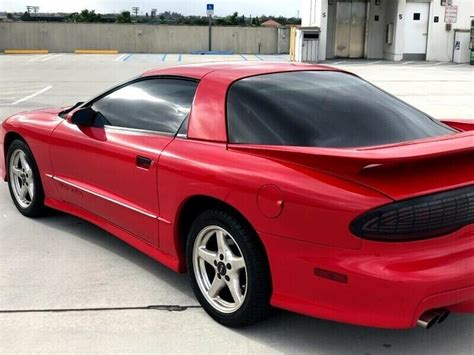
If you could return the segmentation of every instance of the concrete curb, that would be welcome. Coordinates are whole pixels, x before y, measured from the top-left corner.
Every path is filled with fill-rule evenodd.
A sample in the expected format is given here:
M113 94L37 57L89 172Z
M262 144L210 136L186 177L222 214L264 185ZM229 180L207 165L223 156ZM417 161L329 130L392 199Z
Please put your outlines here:
M49 52L48 50L44 49L5 49L4 53L7 54L48 54Z
M75 49L74 53L77 54L118 54L119 52L118 50L112 49L114 50L96 49Z

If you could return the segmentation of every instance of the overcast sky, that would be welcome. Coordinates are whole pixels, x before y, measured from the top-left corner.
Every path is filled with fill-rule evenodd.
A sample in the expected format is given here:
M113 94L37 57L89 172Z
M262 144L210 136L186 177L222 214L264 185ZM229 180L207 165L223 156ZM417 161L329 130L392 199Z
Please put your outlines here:
M150 12L152 8L156 8L158 12L171 11L175 11L187 15L206 15L206 3L214 3L215 7L215 15L220 16L228 15L237 10L240 14L256 16L263 14L279 16L280 15L290 17L297 16L297 11L300 7L300 1L296 0L233 0L137 0L83 0L79 1L71 0L0 0L0 11L17 12L21 12L26 11L26 5L40 6L40 12L77 12L85 8L94 9L98 12L102 13L113 12L119 12L123 10L130 10L134 6L140 7L140 13Z

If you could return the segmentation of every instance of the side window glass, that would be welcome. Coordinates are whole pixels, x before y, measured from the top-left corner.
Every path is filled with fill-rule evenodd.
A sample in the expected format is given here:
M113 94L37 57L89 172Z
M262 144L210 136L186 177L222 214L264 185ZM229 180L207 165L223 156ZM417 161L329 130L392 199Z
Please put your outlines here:
M188 80L162 78L164 79L151 79L139 81L126 86L115 91L93 103L92 108L99 113L97 117L104 124L113 126L156 131L165 133L176 134L190 111L195 92L197 86L196 82Z

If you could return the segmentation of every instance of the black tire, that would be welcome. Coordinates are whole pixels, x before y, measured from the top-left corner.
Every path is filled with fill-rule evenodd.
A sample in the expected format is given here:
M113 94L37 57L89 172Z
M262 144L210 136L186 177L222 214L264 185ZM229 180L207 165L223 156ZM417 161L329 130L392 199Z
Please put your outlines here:
M10 144L7 153L6 165L8 176L8 184L11 197L15 205L19 212L28 217L38 217L44 215L45 211L44 200L44 193L37 164L29 147L24 141L17 139ZM21 206L14 194L13 187L13 182L10 176L10 163L13 153L18 150L21 150L25 155L26 160L33 173L33 177L32 177L34 184L33 191L33 197L29 206L25 207Z
M211 209L200 214L192 223L187 239L186 256L191 285L197 299L206 312L216 321L228 327L240 327L250 325L264 319L270 312L271 280L267 258L260 241L254 230L246 223L229 212L217 209ZM193 259L194 244L200 232L210 226L218 226L229 232L236 243L245 261L246 273L246 293L240 308L231 313L222 313L207 300L199 286L194 268ZM216 266L216 278L218 272Z

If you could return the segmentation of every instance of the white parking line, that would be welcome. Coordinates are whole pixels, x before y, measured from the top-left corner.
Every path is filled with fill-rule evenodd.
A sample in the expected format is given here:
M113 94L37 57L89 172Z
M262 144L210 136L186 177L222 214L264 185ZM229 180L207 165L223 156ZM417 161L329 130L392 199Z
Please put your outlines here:
M24 94L31 93L35 91L35 89L30 89L28 90L16 91L0 92L0 97L4 95L19 94Z
M401 63L403 65L405 65L414 63L414 61L409 61Z
M45 54L38 56L37 56L30 59L28 60L31 61L35 61L36 60L44 57L48 55L43 55Z
M59 54L51 56L46 58L40 59L37 61L43 61L41 62L45 61L55 58L66 55L63 53L64 54Z
M65 53L61 53L63 54L50 54L38 56L30 59L29 61L46 61L55 58L65 55Z
M382 60L377 61L365 63L368 65L370 65L377 64L382 62Z
M128 54L126 53L124 54L122 54L115 58L115 61L123 61L123 57L124 59Z
M27 101L28 100L52 88L52 86L48 86L32 94L25 97L19 99L11 103L10 103L4 104L6 103L0 104L1 105L15 105L21 102Z
M31 61L37 61L37 60L45 58L50 56L50 54L42 54L44 55L37 56L30 59L28 60Z
M342 61L333 63L331 64L335 65L345 63L347 62L345 61Z

